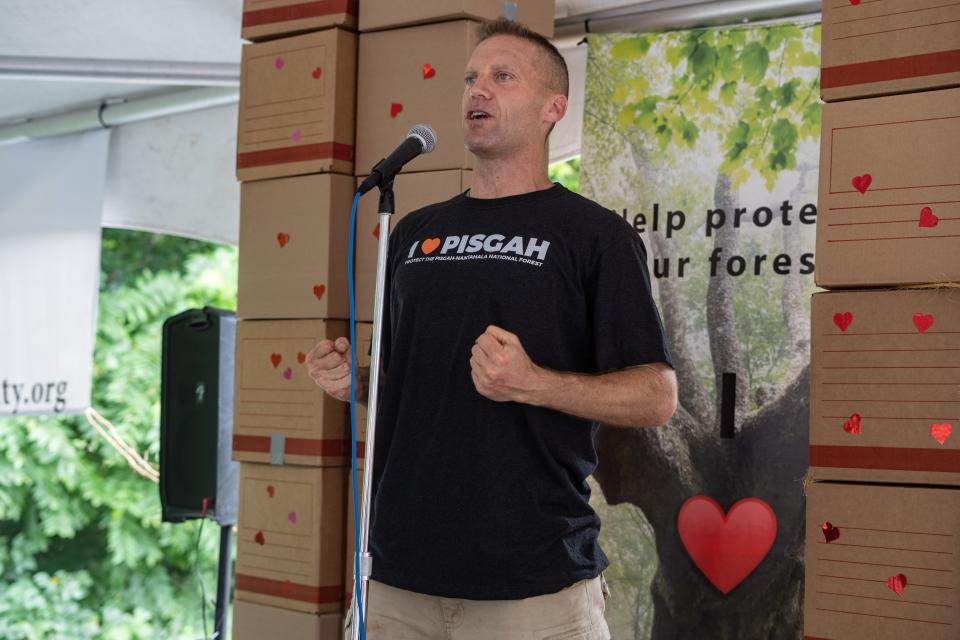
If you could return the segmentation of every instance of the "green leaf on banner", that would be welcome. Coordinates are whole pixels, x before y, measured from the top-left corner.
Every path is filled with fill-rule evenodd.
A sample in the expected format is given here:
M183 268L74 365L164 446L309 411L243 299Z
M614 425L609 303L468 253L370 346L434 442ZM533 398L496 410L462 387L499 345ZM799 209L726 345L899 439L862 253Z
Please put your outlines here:
M644 36L633 36L626 37L615 44L611 50L611 56L616 59L625 60L637 60L643 58L646 54L650 47L650 39Z
M743 69L743 77L746 82L753 84L758 84L762 82L769 65L769 51L759 43L755 42L751 42L745 46L739 59Z
M723 84L720 89L720 98L726 106L731 106L736 95L737 85L737 81L728 81Z

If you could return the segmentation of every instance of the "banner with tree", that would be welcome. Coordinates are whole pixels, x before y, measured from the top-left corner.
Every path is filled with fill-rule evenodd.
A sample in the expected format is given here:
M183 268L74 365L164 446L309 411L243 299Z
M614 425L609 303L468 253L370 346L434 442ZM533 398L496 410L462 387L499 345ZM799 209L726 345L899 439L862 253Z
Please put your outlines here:
M606 614L614 638L685 640L801 637L802 619L804 514L803 481L807 466L809 298L812 293L820 121L819 84L820 24L777 25L646 34L590 35L580 185L583 194L620 213L639 233L647 248L651 277L678 375L680 407L667 427L644 429L602 428L597 437L599 462L593 501L603 520L600 543L610 558L611 595ZM701 525L717 510L717 528L739 517L730 507L749 497L745 508L763 505L772 529L750 522L744 537L717 552ZM729 566L752 556L756 567ZM683 520L703 506L694 525Z

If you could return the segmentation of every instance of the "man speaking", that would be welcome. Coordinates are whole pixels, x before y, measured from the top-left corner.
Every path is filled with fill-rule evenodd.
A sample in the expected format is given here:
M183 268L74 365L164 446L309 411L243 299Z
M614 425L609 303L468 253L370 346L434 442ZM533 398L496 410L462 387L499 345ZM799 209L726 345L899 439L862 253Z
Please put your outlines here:
M564 60L550 41L518 24L502 19L481 25L479 42L465 69L462 108L464 145L476 157L472 189L449 200L426 207L404 217L390 233L382 352L384 386L378 410L373 469L370 545L372 565L365 630L370 640L413 638L459 640L610 639L604 613L606 590L602 572L610 563L597 542L601 521L590 506L587 478L598 464L593 439L600 422L629 428L665 424L676 410L676 380L651 291L644 245L635 231L617 214L548 180L546 138L567 109L568 75ZM351 353L347 338L319 342L307 357L310 375L328 394L348 401Z

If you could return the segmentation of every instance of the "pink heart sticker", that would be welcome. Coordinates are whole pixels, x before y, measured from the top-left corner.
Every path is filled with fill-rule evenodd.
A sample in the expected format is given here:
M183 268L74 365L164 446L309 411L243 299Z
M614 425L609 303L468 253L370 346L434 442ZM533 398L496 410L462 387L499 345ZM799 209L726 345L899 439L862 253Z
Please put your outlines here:
M288 515L288 519L291 523L295 525L297 521L297 517L295 512L291 511Z
M290 380L292 376L292 369L288 367L284 370L282 375L285 379Z
M275 60L275 68L279 70L283 68L285 63L284 62L283 58L279 57L278 56Z
M301 131L300 129L296 129L293 133L292 135L292 139L298 143L301 139Z

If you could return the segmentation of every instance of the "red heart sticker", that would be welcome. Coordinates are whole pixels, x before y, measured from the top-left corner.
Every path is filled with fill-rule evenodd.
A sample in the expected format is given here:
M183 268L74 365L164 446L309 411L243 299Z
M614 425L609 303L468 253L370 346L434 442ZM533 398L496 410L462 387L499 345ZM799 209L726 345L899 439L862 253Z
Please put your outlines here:
M375 238L379 240L380 224L378 223L375 227L372 233L372 234Z
M824 522L821 526L822 532L825 538L826 543L836 540L840 537L840 532L839 528L834 527L830 522Z
M688 499L680 509L677 525L681 541L694 563L713 585L724 594L728 593L750 575L768 553L776 537L777 527L777 518L771 507L765 502L756 498L746 498L739 501L725 514L717 502L706 496L695 496Z
M281 249L288 243L290 238L289 234L283 232L277 233L277 240Z
M860 4L860 0L849 0L850 4L853 5L858 5Z
M325 285L321 284L313 286L313 293L318 300L320 300L324 294L326 289Z
M282 375L285 379L290 380L292 376L292 369L288 367L284 370Z
M869 174L865 174L862 176L855 176L851 181L854 188L862 194L866 192L870 185L872 181L872 176Z
M930 430L931 435L941 446L945 444L946 441L952 433L952 425L948 422L939 424L935 423L931 425Z
M278 367L278 366L282 360L282 358L281 354L276 353L272 353L270 357L271 361L273 364L274 368Z
M423 64L422 73L423 79L429 79L435 77L437 71L428 63Z
M267 485L266 489L268 496L272 498L273 497L275 493L275 489L273 485Z
M305 362L306 356L303 352L298 352L297 355L297 359L298 363L302 364Z
M918 331L922 334L932 326L934 322L934 317L930 314L915 313L913 317L913 322Z
M396 118L403 109L403 105L399 103L391 103L390 112L391 118Z
M936 227L940 219L935 215L930 207L925 207L921 209L919 221L919 226L929 228Z
M315 79L319 79L321 76L322 71L320 67L316 67L311 73L312 77Z
M905 587L907 583L907 579L905 575L901 573L893 576L889 576L887 580L887 587L895 592L898 596L902 596Z
M850 419L844 422L843 429L845 432L857 435L861 433L861 417L857 412L851 415Z
M262 532L263 531L258 531L256 534L254 539L257 544L263 546L265 543L265 538Z
M421 247L423 253L428 255L434 251L440 244L440 238L432 238L426 240L422 242Z
M833 320L834 324L843 332L845 332L852 322L853 316L851 312L847 311L842 313L834 313Z

